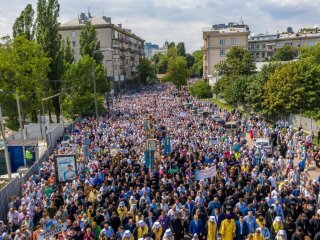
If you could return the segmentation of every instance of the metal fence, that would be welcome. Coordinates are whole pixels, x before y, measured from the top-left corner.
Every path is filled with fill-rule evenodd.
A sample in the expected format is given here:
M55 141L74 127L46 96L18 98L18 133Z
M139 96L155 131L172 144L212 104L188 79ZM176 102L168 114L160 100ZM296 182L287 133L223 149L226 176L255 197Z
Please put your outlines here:
M13 196L20 196L21 194L21 183L19 178L16 178L11 181L5 186L0 190L0 219L3 220L7 220L8 206L8 204Z

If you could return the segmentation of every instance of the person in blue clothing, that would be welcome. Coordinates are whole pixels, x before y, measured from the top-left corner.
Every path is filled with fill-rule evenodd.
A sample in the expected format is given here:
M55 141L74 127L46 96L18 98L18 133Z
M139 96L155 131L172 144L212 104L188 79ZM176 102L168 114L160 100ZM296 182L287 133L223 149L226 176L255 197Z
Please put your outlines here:
M246 221L244 221L244 218L242 213L239 213L238 216L239 216L239 220L236 221L236 240L245 240L248 234L249 234L249 230L248 225Z
M254 216L252 211L248 211L248 215L244 217L244 221L248 224L248 227L249 233L254 233L256 228L258 228L257 221L256 223L256 218Z
M76 172L73 170L73 165L69 164L68 166L68 170L64 172L64 179L65 181L69 181L75 179L77 176Z
M190 222L189 229L189 234L193 236L195 234L197 234L201 240L202 238L203 228L203 224L201 220L199 219L197 214L195 214L192 221Z

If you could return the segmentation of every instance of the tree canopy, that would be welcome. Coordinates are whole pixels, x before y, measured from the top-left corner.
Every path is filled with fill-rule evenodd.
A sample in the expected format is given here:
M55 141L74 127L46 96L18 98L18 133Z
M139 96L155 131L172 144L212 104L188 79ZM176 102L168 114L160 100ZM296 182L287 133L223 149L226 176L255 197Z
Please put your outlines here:
M164 79L165 81L173 83L178 89L181 89L181 86L183 86L187 85L187 80L190 74L189 70L187 68L187 63L184 57L178 56L177 57L169 59L168 65L168 69L167 71Z
M241 47L234 47L227 53L226 58L226 60L220 63L219 63L215 66L217 71L219 75L224 75L228 76L233 75L248 75L252 74L255 70L255 64L251 53L247 50Z
M13 27L13 37L22 36L20 35L25 35L26 39L31 40L35 39L34 38L34 29L35 31L34 24L34 11L31 4L28 4L25 8L21 13L19 17L15 20Z
M80 34L80 53L82 57L87 55L94 58L94 60L98 63L102 63L103 59L103 54L99 51L100 49L100 41L98 41L97 37L97 33L95 27L89 22L91 21L87 21L84 28L82 30Z
M290 61L298 57L298 48L287 45L286 45L282 47L278 49L277 49L273 57L272 56L272 61Z

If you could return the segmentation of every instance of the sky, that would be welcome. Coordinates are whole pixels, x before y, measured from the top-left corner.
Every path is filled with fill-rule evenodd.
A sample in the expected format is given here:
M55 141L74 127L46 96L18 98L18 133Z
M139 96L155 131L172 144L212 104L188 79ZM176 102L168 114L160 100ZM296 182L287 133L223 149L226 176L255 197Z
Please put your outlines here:
M303 27L309 27L320 26L320 0L246 0L185 0L60 0L60 16L59 21L62 23L77 17L79 13L83 12L88 13L88 6L92 15L97 16L106 16L111 17L114 24L122 23L122 27L132 29L133 33L149 42L162 46L165 41L174 42L184 42L188 53L199 49L203 46L202 33L202 29L218 23L239 22L242 16L243 21L248 24L252 34L284 32L290 26L295 31ZM12 26L16 18L28 3L32 3L35 10L37 0L0 0L0 37L12 33Z

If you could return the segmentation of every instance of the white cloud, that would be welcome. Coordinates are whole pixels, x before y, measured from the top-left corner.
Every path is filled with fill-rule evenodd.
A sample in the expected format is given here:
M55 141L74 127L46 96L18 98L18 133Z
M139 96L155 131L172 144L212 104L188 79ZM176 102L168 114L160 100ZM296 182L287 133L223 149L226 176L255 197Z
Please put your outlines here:
M148 41L162 45L165 40L178 42L184 41L189 52L199 49L203 45L202 36L202 28L217 23L238 22L242 16L246 24L250 25L250 30L255 33L259 33L283 31L289 26L293 27L296 30L301 27L319 25L320 2L312 0L227 0L220 1L206 0L93 0L60 0L61 9L59 21L65 22L73 18L77 17L80 12L87 12L90 6L90 12L94 15L102 16L103 14L111 17L114 23L122 23L124 27L131 28L134 33ZM11 0L9 5L7 0L0 0L0 36L11 34L14 21L26 5L28 3L32 3L35 9L37 0Z

